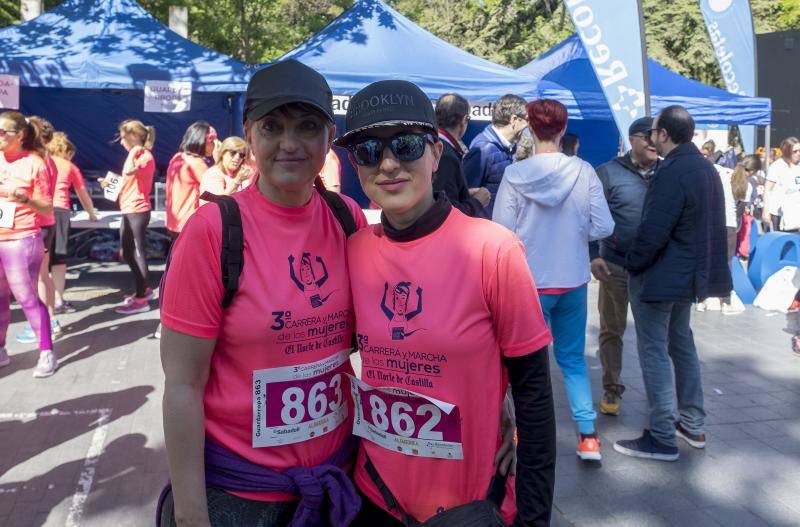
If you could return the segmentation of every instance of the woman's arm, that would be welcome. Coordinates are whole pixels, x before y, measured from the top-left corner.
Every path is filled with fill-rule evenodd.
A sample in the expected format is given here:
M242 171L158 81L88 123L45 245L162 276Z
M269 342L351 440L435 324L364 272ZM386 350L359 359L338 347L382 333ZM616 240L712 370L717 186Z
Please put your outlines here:
M763 209L762 218L765 222L770 223L771 219L770 207L771 193L776 185L774 181L767 180L764 187L763 202Z
M11 201L25 205L29 207L38 214L46 216L53 212L53 207L52 200L41 197L35 198L29 197L27 193L22 189L16 189L8 196Z
M76 193L83 207L88 213L91 221L96 221L97 218L93 203L86 189L84 188L75 188Z
M163 426L173 495L176 524L182 527L206 527L210 525L205 484L204 457L205 430L203 397L216 339L197 338L162 327L161 357L165 378L165 391L163 399Z

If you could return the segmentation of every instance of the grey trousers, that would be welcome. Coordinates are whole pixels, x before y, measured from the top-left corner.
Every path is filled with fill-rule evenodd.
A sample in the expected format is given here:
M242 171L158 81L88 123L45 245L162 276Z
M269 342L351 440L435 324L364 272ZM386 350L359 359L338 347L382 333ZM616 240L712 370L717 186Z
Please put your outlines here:
M212 527L284 527L289 524L298 502L265 502L246 499L230 494L220 489L212 487L207 487L207 498L210 523ZM174 504L172 492L170 490L164 501L161 514L161 527L177 527L174 517Z

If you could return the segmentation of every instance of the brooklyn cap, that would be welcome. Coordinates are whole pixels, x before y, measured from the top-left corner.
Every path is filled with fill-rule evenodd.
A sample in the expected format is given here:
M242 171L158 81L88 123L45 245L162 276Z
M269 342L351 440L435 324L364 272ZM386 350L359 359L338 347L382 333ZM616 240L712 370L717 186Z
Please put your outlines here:
M425 93L413 83L401 80L386 80L372 83L355 94L350 101L346 115L345 133L334 142L338 146L345 146L357 135L372 128L388 126L420 126L435 135L437 131L435 115L432 103Z
M271 111L283 105L293 103L306 103L316 108L333 123L334 119L332 104L332 92L325 78L315 70L293 59L289 59L274 63L256 72L248 84L244 107L244 118L253 121L260 120Z

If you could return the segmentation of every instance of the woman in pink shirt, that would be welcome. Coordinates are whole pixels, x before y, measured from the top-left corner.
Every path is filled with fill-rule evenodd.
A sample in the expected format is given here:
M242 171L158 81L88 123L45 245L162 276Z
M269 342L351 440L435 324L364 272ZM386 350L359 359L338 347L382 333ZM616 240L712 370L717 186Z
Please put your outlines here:
M70 189L73 188L84 209L88 212L90 221L97 221L93 203L85 186L81 171L71 161L77 150L64 132L56 132L47 147L51 157L57 169L57 178L53 195L53 200L55 219L55 238L50 262L55 291L55 304L54 308L56 313L74 312L74 307L64 299L66 276L66 260L68 253L69 232L71 212L70 207Z
M10 361L5 348L5 340L10 318L9 301L12 293L21 306L38 340L40 353L33 377L48 377L56 371L58 361L53 351L48 313L37 292L38 276L44 252L38 216L51 214L52 206L49 176L43 160L32 152L40 151L43 147L38 126L17 111L0 112L0 367L8 365Z
M381 224L360 230L348 240L348 262L362 372L361 379L350 378L354 400L354 433L362 438L354 479L363 496L362 510L354 525L396 527L434 520L436 525L493 527L503 525L514 516L513 485L495 463L495 452L501 444L500 415L510 380L518 430L515 526L547 526L552 504L555 462L555 422L546 348L551 341L520 240L506 228L488 221L469 217L452 207L443 194L433 194L432 179L443 151L429 97L414 84L404 81L382 81L369 85L352 97L346 119L346 132L335 143L348 149L366 196L383 209Z
M208 168L206 160L212 156L217 138L216 130L208 123L204 121L198 121L189 126L184 135L180 147L180 151L172 157L166 172L166 228L174 241L190 217L200 207L201 181Z
M203 174L200 186L200 195L206 192L217 195L230 195L249 185L253 175L253 171L245 161L248 155L247 143L239 137L231 136L223 141L216 156L216 163Z
M114 310L121 314L131 314L149 311L149 301L153 296L152 288L148 287L149 272L147 262L146 230L150 220L151 203L150 197L155 169L155 161L151 151L155 140L155 129L137 120L126 120L119 125L119 142L128 153L122 171L123 178L118 200L122 217L120 240L123 258L129 266L134 277L135 293L131 296L125 298L122 304ZM99 180L104 189L109 183L104 177Z

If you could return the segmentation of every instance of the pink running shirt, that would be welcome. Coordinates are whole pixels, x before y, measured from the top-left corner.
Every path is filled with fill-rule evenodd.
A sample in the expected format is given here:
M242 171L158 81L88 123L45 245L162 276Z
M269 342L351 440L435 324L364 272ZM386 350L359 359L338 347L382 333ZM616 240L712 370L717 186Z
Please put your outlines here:
M353 372L347 359L332 373L297 382L287 380L299 366L327 362L351 347L354 324L346 260L346 236L332 212L316 191L307 205L297 208L282 207L266 199L255 184L233 195L241 210L244 240L244 263L238 292L227 310L222 309L223 290L220 275L221 220L217 205L203 205L189 220L175 243L162 292L161 321L169 329L200 338L217 339L204 396L206 434L218 443L257 464L279 471L295 466L317 466L338 449L351 433L352 411L346 374ZM234 492L238 496L265 501L294 500L290 494ZM325 420L337 401L346 406L338 423L308 427ZM345 197L359 228L368 225L358 205ZM253 446L304 435L306 440L271 446ZM265 398L257 397L255 392L267 394Z
M200 192L201 180L208 167L205 162L200 156L179 152L173 156L167 169L166 178L166 228L173 232L180 232L189 218L200 207Z
M146 212L151 210L150 197L155 169L155 160L150 150L137 146L130 151L123 167L123 184L118 199L120 210L123 214L132 213ZM134 160L138 165L135 175L129 176L124 175L133 167Z
M14 207L13 227L9 228L0 227L0 241L16 240L32 236L40 232L40 216L28 206L20 203L12 205L4 204L12 202L7 197L16 189L22 189L30 199L49 199L51 195L50 186L50 178L45 163L39 156L26 152L14 157L7 157L0 151L0 202L4 202L3 207Z
M356 318L358 345L363 364L362 379L366 385L415 392L412 397L367 390L360 391L361 423L357 419L353 431L359 435L360 424L369 421L364 430L375 440L363 439L355 474L356 483L374 503L386 509L384 500L364 468L365 454L369 456L380 475L406 512L423 522L439 511L484 498L495 470L493 459L501 440L499 432L500 409L508 384L502 358L523 356L546 346L552 339L541 312L536 289L527 264L521 242L508 229L487 220L470 218L454 208L442 226L431 234L409 242L390 241L379 224L360 231L348 241L348 257Z
M53 207L68 210L70 209L70 188L81 189L85 188L83 177L79 169L70 161L59 157L53 156L51 157L57 169L57 178L53 195Z
M52 201L53 199L58 173L57 167L52 156L46 156L48 157L44 160L49 182L48 190L49 194L46 198ZM55 219L54 212L51 211L51 213L47 215L38 215L38 220L41 227L48 227L55 224Z

